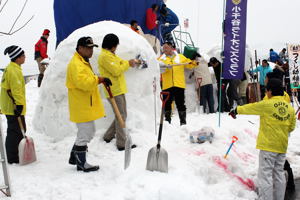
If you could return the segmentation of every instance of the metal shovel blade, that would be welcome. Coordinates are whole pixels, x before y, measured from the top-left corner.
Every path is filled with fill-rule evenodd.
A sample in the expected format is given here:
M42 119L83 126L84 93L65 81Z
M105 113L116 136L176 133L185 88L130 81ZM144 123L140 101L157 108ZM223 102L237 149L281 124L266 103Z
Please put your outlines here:
M129 167L131 159L131 152L132 140L130 135L128 134L126 134L125 150L125 158L124 165L124 169L127 169Z
M151 148L148 153L147 164L146 169L150 171L158 171L166 173L168 172L168 155L167 151L162 148L159 148L159 150L156 146L152 148Z

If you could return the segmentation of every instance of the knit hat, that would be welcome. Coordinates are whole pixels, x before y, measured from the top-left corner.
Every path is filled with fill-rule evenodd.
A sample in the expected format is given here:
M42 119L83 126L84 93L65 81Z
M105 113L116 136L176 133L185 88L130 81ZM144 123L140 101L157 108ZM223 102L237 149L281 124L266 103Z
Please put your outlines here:
M45 29L44 30L42 35L49 35L50 31L51 30Z
M8 54L11 60L12 60L19 57L24 54L24 50L20 47L13 45L8 47L7 47L4 52L4 55Z

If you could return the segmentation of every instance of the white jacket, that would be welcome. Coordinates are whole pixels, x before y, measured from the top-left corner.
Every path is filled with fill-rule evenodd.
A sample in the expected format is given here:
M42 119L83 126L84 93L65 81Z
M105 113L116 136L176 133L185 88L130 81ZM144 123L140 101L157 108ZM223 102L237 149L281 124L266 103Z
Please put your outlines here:
M209 85L207 84L212 84L212 79L208 66L208 64L203 57L200 57L198 60L199 64L198 66L194 68L194 75L196 79L196 84L198 78L202 78L200 80L202 79L201 84L200 86Z

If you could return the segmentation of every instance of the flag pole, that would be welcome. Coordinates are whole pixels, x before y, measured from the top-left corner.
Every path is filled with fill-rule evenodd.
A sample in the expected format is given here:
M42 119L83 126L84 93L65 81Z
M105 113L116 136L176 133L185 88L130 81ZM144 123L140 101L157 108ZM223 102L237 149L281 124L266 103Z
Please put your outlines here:
M218 125L220 128L221 124L221 110L222 104L221 100L222 94L222 77L223 59L224 43L224 39L225 23L225 16L226 0L223 0L223 13L222 30L222 35L221 52L220 54L221 58L221 65L220 74L219 97L219 101L218 105L219 115Z

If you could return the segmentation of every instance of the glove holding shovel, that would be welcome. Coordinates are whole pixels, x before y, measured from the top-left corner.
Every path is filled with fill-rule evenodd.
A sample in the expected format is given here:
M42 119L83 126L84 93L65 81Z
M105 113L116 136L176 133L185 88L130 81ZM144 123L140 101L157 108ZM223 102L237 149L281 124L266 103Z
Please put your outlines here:
M163 123L164 114L165 110L164 111L165 105L166 103L169 98L170 95L169 92L161 92L160 96L163 103L162 104L162 108L160 122L159 128L158 141L157 145L149 150L148 155L146 169L150 171L158 171L167 173L168 171L168 154L166 150L162 148L160 144L161 142L162 133ZM163 98L164 96L165 94L165 98Z

